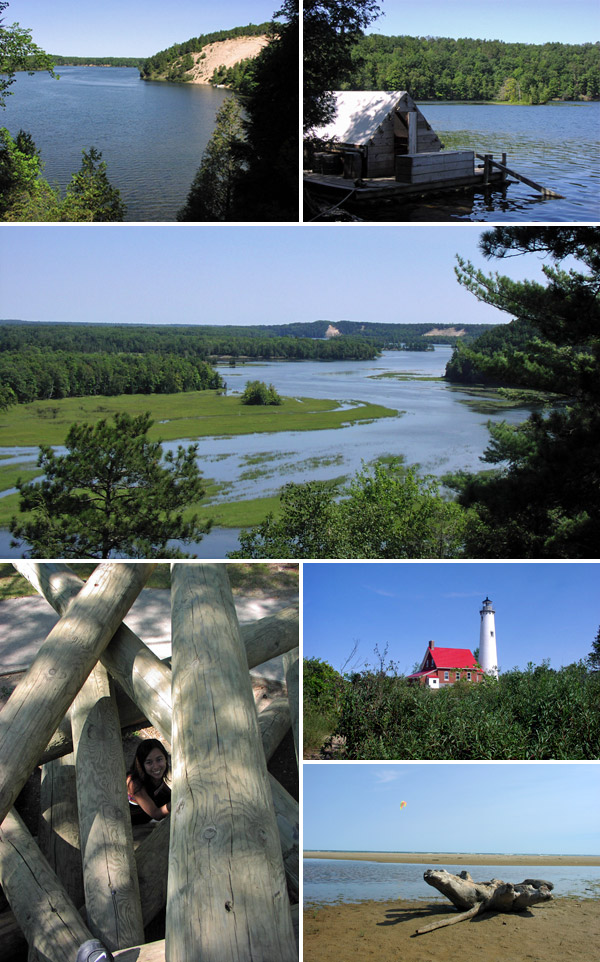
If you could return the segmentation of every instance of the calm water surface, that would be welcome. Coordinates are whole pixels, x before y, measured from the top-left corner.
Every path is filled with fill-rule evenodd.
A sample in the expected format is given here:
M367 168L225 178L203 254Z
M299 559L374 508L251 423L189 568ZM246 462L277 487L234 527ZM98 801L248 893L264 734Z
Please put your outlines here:
M258 379L273 384L278 392L286 396L336 399L345 403L350 413L359 401L379 404L396 411L394 416L332 430L283 432L204 438L199 441L199 465L205 477L227 485L222 497L228 501L249 499L276 494L285 483L352 476L365 463L385 455L403 456L408 464L418 464L422 472L438 475L459 468L477 470L483 467L480 458L490 439L486 425L491 415L481 414L463 402L470 397L463 390L454 390L445 382L421 378L442 377L452 347L438 344L433 352L386 352L374 361L323 362L270 362L218 368L227 383L229 393L243 391L247 381ZM221 557L236 546L236 532L214 532L200 543L203 557ZM0 454L9 456L2 464L36 459L38 448L1 448ZM512 408L490 419L517 423L527 418L532 408ZM173 449L188 439L163 444L166 449ZM4 551L0 533L0 553Z
M44 177L64 188L81 163L81 151L93 146L102 151L111 183L120 190L127 207L126 221L173 221L177 211L185 202L189 189L214 126L216 112L230 93L207 85L175 84L140 81L138 70L133 68L61 67L58 81L43 73L18 75L1 121L14 136L21 128L30 132L45 162Z
M450 199L391 208L383 215L386 220L440 220L565 222L580 221L594 222L600 220L600 102L588 103L564 103L539 106L524 106L426 103L421 105L426 118L448 149L472 149L481 154L492 153L499 162L503 152L507 152L507 166L536 182L563 195L565 200L542 199L540 193L519 182L499 191L447 195Z
M425 868L444 868L454 875L465 869L477 880L488 880L495 877L514 882L520 882L527 878L542 878L553 883L555 897L593 898L600 896L600 868L587 866L543 866L537 865L495 866L492 855L488 866L451 865L386 863L345 860L305 859L303 863L304 905L323 905L341 902L387 901L393 899L437 901L446 902L446 898L422 880Z

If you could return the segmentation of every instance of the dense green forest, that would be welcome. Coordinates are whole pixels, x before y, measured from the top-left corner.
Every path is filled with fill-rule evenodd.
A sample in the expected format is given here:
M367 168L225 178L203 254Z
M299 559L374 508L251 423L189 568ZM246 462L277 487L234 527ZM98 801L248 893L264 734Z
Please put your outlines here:
M411 349L422 350L430 347L431 339L423 336L432 329L431 324L395 324L343 321L333 322L340 335L325 340L326 332L332 322L326 320L269 325L129 325L22 322L0 321L0 352L23 350L33 345L41 350L82 351L88 352L169 353L185 356L207 357L228 355L253 357L308 358L340 359L349 358L372 358L383 348L397 349L409 344ZM492 326L488 325L463 325L464 341L472 340ZM457 338L441 334L434 335L437 343L455 343ZM450 324L441 324L436 329L452 328Z
M271 25L268 21L259 25L251 24L197 36L182 43L177 44L157 53L143 62L140 69L140 75L143 80L166 79L177 81L185 80L185 71L189 70L194 64L192 54L197 53L206 45L215 42L245 36L259 36L269 33Z
M314 752L328 735L337 734L344 738L344 747L339 757L350 759L596 759L600 752L600 715L597 709L600 692L600 673L589 670L587 662L580 662L555 670L546 664L503 672L498 679L487 678L480 684L459 682L434 692L409 682L395 671L395 665L367 666L364 671L341 675L325 662L313 658L304 660L303 676L305 749Z
M57 399L76 396L167 393L223 388L223 383L217 372L207 363L197 358L148 353L143 355L121 353L115 354L54 351L32 348L16 352L8 351L0 353L0 409L14 403L24 403L42 399Z
M594 368L594 357L590 346L583 345L564 351L557 359L553 344L541 338L535 328L525 320L518 319L508 324L500 325L483 334L468 346L459 342L455 347L452 357L446 367L445 377L449 380L470 384L478 383L511 387L522 387L567 394L573 390L573 366L588 366L592 377Z
M56 66L85 66L120 67L130 67L141 68L144 62L144 58L134 57L91 57L71 56L55 55L50 56Z
M248 91L254 82L254 77L256 62L256 58L246 58L229 67L221 66L215 69L211 78L211 82L216 85L223 85L242 94Z
M359 90L407 90L416 100L478 100L540 104L552 99L572 100L600 98L600 43L578 45L554 43L537 45L465 38L457 39L430 37L386 36L372 34L360 38L352 49L353 69L350 79L339 83L339 88Z

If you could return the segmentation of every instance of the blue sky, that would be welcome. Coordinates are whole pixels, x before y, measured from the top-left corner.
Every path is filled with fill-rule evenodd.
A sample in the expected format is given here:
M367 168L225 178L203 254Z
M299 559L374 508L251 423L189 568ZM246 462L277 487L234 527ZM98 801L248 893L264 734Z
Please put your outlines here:
M5 15L5 23L19 22L23 27L31 28L34 41L49 53L78 56L122 56L147 57L178 42L183 42L198 35L243 25L268 21L278 8L277 0L181 0L169 3L164 0L34 0L11 0Z
M499 268L514 278L540 278L543 260L535 254L488 264L477 251L477 241L483 229L478 226L347 227L229 227L94 225L29 226L0 225L0 318L101 322L247 324L340 319L394 322L504 323L509 319L498 311L480 303L457 283L453 270L457 251L489 271Z
M304 850L377 851L446 851L507 854L600 854L600 767L596 764L497 764L406 764L305 763L303 800ZM408 802L402 811L400 801Z
M488 594L495 608L498 663L501 671L549 659L554 669L588 656L600 624L600 564L589 563L392 563L304 563L303 646L304 656L321 658L340 671L356 640L360 647L352 663L359 671L366 663L379 665L373 652L376 644L381 652L388 645L388 658L398 663L400 673L410 673L416 661L421 662L430 639L440 647L464 647L472 650L478 646L481 603Z
M384 14L373 23L367 32L388 35L433 36L460 38L497 39L509 42L541 43L550 42L573 43L595 42L600 39L600 8L596 0L529 0L422 0L418 3L410 3L405 0L378 0Z

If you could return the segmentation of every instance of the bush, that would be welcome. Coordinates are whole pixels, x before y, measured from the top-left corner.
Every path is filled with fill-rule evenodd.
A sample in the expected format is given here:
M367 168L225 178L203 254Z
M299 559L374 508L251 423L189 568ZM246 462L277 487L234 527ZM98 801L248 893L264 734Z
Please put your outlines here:
M464 681L435 692L410 683L405 679L370 673L355 675L341 697L338 733L346 738L346 758L362 759L598 759L600 752L600 675L586 671L582 662L555 671L544 664L540 666L529 665L525 671L516 669L501 675L498 681L488 678L476 685Z
M243 393L241 399L242 404L251 405L281 405L282 399L272 384L267 386L264 382L256 380L247 382Z

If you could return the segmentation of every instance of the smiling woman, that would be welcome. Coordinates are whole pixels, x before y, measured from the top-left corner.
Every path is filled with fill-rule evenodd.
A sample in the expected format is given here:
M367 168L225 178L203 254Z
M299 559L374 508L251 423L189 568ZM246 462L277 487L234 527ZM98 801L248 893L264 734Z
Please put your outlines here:
M170 767L169 757L166 750L159 740L151 738L142 740L138 746L131 768L127 776L127 787L131 818L134 824L163 819L170 811L171 790L168 782Z

